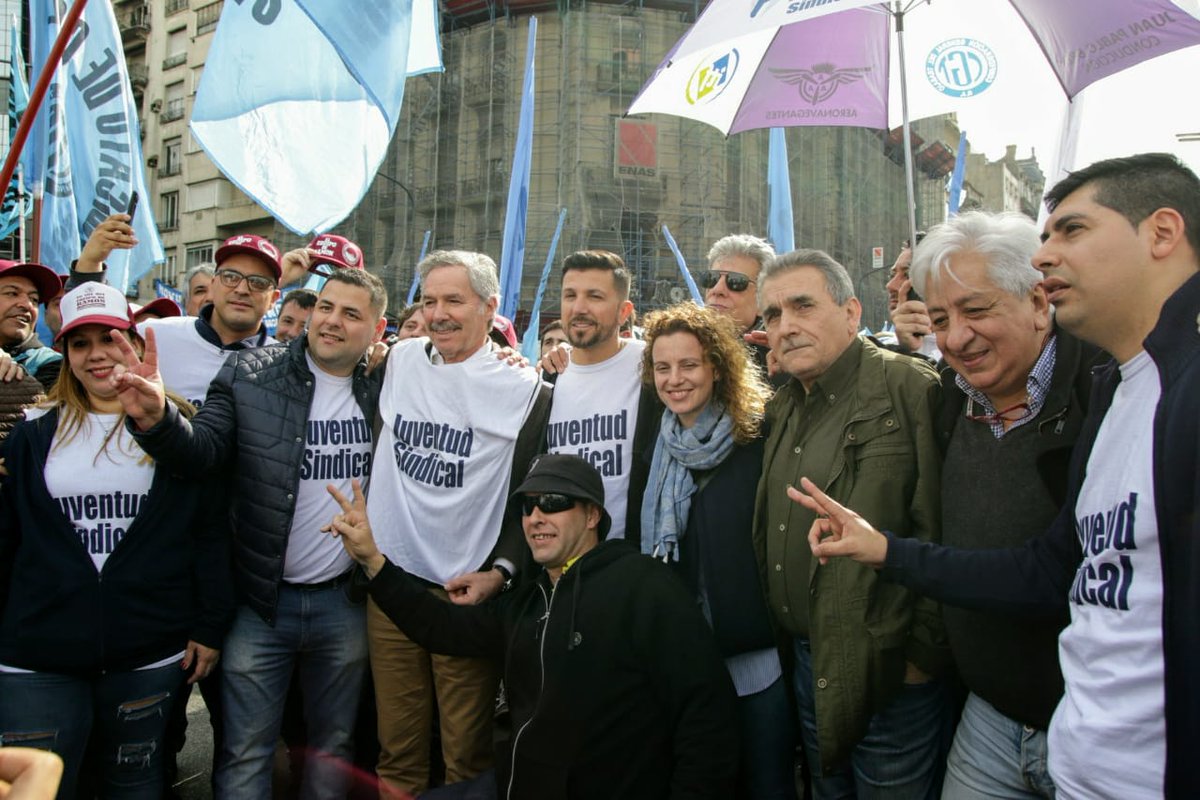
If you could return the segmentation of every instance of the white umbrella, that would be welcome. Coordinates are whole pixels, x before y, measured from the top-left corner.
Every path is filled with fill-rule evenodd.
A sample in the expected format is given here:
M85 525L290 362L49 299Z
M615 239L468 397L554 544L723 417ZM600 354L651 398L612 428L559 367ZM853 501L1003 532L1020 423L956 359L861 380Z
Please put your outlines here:
M689 32L675 45L629 108L628 114L659 112L695 119L729 133L765 127L831 125L888 129L903 125L910 228L915 229L913 171L909 120L952 111L968 114L986 111L987 129L1019 131L1050 116L1059 128L1069 99L1094 82L1146 60L1200 43L1200 0L910 0L882 3L865 0L713 0Z

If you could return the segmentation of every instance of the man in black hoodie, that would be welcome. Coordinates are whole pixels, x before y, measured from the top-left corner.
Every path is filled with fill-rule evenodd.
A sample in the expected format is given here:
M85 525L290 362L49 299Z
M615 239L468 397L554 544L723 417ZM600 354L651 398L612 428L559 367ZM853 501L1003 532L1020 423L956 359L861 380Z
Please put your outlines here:
M539 576L481 606L456 606L439 599L377 551L367 518L365 501L357 484L353 502L330 489L343 509L330 526L366 574L368 591L381 609L411 638L434 653L500 659L511 720L511 738L503 737L496 779L499 796L509 798L725 798L733 795L738 755L734 692L709 630L693 599L666 567L619 540L601 542L610 526L600 473L578 456L549 454L539 458L515 493L523 497L523 529L534 558L544 569Z

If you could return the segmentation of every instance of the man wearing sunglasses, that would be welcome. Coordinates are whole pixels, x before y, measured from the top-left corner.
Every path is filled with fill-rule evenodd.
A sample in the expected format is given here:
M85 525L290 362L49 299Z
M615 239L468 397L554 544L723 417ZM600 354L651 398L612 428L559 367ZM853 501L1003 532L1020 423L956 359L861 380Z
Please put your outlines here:
M757 280L762 267L776 255L772 246L767 240L744 234L734 234L722 238L713 244L707 255L709 269L699 275L698 281L705 292L705 305L734 319L743 334L753 330L759 322L757 303Z
M575 798L724 798L733 796L738 750L734 693L710 632L692 597L662 563L643 557L625 541L603 540L612 521L604 506L605 490L600 474L579 456L549 454L539 457L512 496L520 501L525 539L542 571L532 580L480 606L456 606L432 596L422 583L385 558L375 546L361 490L356 486L352 502L330 487L342 510L329 527L363 569L371 598L400 629L433 652L488 658L503 666L512 737L500 738L496 775L484 775L470 787L446 787L440 797Z

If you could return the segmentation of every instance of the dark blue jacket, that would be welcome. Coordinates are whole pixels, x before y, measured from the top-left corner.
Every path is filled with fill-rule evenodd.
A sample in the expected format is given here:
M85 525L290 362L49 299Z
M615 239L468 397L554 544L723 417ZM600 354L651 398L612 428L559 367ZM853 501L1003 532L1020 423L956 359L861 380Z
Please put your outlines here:
M158 464L146 499L127 532L98 573L73 526L46 489L43 472L58 421L57 410L18 425L4 442L3 453L8 474L0 491L0 663L34 671L80 674L136 669L183 651L189 639L219 649L234 611L227 536L223 526L207 524L202 502L215 501L205 483L185 479Z
M232 470L230 514L233 531L234 572L240 601L244 601L269 624L274 624L279 590L306 446L306 429L314 393L314 378L306 361L307 336L286 344L233 352L210 385L203 407L189 424L169 403L165 419L148 431L133 434L148 454L172 466L201 476L225 464ZM352 392L366 420L375 420L383 369L365 375L365 356L353 372Z
M1200 748L1200 463L1200 273L1196 273L1168 299L1144 345L1160 373L1162 395L1154 414L1153 477L1163 579L1163 633L1167 751L1165 795L1174 798L1200 797L1200 772L1193 763ZM1061 608L1083 557L1073 514L1090 452L1121 377L1116 362L1111 361L1097 371L1089 411L1073 453L1067 499L1053 527L1021 548L1008 550L963 550L937 547L889 535L888 554L883 576L948 604L1034 613Z

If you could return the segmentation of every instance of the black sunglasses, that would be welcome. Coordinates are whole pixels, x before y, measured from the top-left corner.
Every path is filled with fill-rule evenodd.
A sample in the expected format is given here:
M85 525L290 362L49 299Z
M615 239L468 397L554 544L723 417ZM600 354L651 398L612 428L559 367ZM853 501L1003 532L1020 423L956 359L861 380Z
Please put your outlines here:
M535 507L546 514L559 513L573 508L577 503L576 499L560 493L542 493L534 495L523 495L522 500L522 510L524 516L530 516Z
M233 269L224 268L217 271L215 275L222 285L230 289L236 289L244 279L250 290L257 293L262 293L273 289L276 284L272 279L257 275L245 275Z
M716 286L720 279L724 276L727 288L731 291L737 293L744 292L755 280L742 273L720 270L711 270L700 273L700 283L704 289L711 289Z

